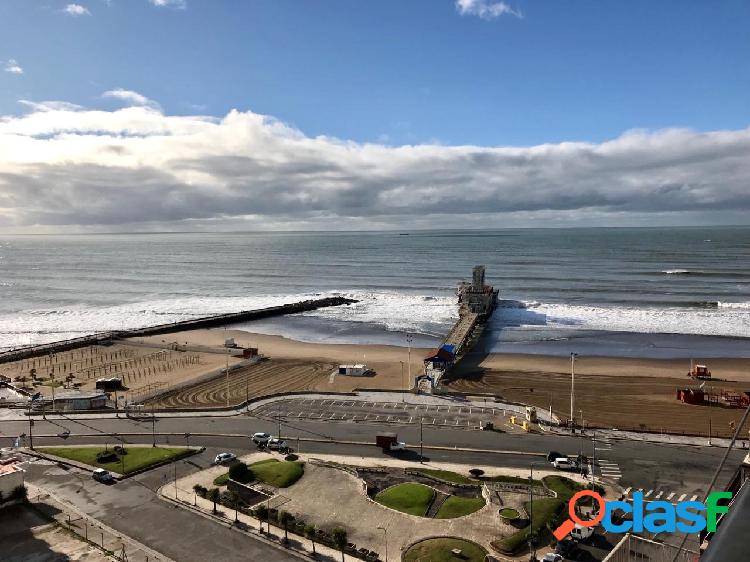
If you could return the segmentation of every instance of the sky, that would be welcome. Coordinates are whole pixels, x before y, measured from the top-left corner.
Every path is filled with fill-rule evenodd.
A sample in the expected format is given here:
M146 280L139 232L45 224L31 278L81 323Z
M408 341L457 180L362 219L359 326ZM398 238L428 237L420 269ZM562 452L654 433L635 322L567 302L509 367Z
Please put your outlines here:
M750 223L750 1L654 1L429 0L392 1L186 0L0 0L0 232L282 229L496 228L507 226L632 226Z

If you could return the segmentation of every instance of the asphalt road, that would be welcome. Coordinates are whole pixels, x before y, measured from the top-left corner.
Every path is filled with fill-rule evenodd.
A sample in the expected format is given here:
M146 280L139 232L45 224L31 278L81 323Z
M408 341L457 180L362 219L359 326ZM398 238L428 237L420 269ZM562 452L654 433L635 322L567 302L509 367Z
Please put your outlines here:
M155 492L173 473L172 465L159 468L112 485L101 484L92 480L90 473L72 468L65 468L45 462L32 461L24 464L27 480L48 490L111 527L179 562L214 560L231 561L262 560L266 562L284 562L300 560L283 550L253 538L160 499ZM196 471L209 465L215 452L211 450L190 458L188 462L178 463L182 471Z
M35 420L34 435L53 435L70 430L70 439L35 437L35 445L114 441L150 444L154 427L157 443L203 445L238 451L251 445L248 438L231 436L248 436L257 431L278 432L278 423L274 420L243 416L214 418L157 418L153 425L150 419L42 420ZM619 484L626 488L671 492L677 495L701 493L710 479L724 452L718 448L657 444L611 439L608 443L595 440L598 470L611 471L608 475L620 475ZM457 430L424 426L422 433L425 456L434 460L466 464L495 464L499 466L528 467L530 462L543 462L547 452L553 450L573 455L582 451L592 458L594 442L589 438L554 435L525 434L484 431ZM383 425L361 422L337 423L303 420L281 424L281 434L295 450L298 445L296 438L300 436L299 448L304 452L376 457L383 454L374 444L375 436L386 429ZM413 450L419 451L420 426L412 424L403 426L388 426ZM3 422L0 426L0 444L7 444L20 434L28 432L28 424L23 422ZM730 478L746 451L733 451L718 482L719 487ZM471 452L436 449L431 447L470 448ZM334 441L360 442L366 444L341 444ZM185 431L191 434L187 441L184 437Z

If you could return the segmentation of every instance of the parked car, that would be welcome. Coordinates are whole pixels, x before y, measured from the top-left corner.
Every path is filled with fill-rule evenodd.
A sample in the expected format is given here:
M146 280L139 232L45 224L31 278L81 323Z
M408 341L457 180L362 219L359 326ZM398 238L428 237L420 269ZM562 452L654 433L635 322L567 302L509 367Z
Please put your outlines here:
M237 459L236 455L230 452L223 452L216 455L214 460L214 464L220 465L225 464L232 462Z
M111 483L115 480L112 474L107 470L98 468L93 471L92 476L93 479L98 481L102 483Z
M272 450L283 450L288 449L288 445L286 441L278 438L270 438L267 443L267 447Z
M564 559L560 554L554 553L548 553L543 557L542 562L562 562Z
M262 432L258 432L253 434L252 439L253 442L259 445L267 445L268 441L272 439L271 433Z
M556 468L562 470L572 470L576 467L573 461L566 457L560 457L552 460L552 465Z

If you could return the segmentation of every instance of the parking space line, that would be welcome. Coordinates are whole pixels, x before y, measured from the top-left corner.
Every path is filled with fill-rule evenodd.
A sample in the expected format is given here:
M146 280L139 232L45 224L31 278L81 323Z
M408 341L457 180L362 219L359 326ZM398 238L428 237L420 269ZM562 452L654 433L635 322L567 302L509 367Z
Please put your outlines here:
M644 496L644 497L648 497L653 493L653 489L650 489Z
M623 494L626 498L629 495L632 489L632 487L629 487L623 491Z
M408 423L411 424L413 420L413 416L412 418L410 415Z
M678 498L677 503L679 503L683 501L687 494L684 494L684 493Z
M694 500L695 502L698 496L697 494L696 494L692 496L689 501L693 502Z
M676 494L673 492L671 492L666 499L668 500L668 501L672 499L672 497Z

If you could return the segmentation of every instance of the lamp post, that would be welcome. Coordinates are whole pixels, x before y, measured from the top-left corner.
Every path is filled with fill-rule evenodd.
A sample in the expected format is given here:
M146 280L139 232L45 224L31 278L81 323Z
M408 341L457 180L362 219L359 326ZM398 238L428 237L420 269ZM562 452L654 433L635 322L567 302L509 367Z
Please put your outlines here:
M402 404L405 400L405 394L407 387L404 380L404 362L400 360L401 368L401 374L403 390L402 391Z
M226 334L227 336L227 328L228 327L224 326L225 343L226 359L226 365L225 369L226 377L226 403L227 409L230 405L229 390L229 349L230 348L226 347L227 341Z
M574 409L575 373L575 360L578 355L577 353L571 353L571 384L570 407L570 417L571 429L574 433L575 430Z
M529 528L529 538L530 552L531 556L530 560L536 561L536 548L534 540L533 513L533 487L534 483L533 474L534 465L540 464L532 462L530 465L529 490L529 513L530 517Z
M379 526L376 528L384 532L385 548L385 562L388 562L388 547L387 534L387 530L385 527Z
M412 333L407 333L406 339L408 346L408 381L409 387L412 383L411 372L411 362L410 358L411 352L411 346L413 339Z

